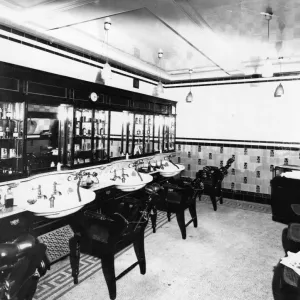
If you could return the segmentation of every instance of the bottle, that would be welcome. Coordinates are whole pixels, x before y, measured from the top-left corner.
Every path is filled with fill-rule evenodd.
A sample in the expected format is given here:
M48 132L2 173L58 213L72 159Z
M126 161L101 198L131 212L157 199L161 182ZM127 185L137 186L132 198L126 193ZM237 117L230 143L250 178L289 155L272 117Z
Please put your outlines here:
M57 171L61 171L61 163L59 161L57 164Z
M8 139L10 138L10 132L9 127L7 124L5 131L5 138Z
M7 208L11 208L11 210L14 204L14 197L12 191L13 190L9 187L8 186L7 192L4 198L5 200L4 199L5 205L6 210Z
M13 138L18 138L19 136L19 134L16 126L14 129L13 136Z
M3 127L1 125L0 127L0 139L3 139L4 137Z

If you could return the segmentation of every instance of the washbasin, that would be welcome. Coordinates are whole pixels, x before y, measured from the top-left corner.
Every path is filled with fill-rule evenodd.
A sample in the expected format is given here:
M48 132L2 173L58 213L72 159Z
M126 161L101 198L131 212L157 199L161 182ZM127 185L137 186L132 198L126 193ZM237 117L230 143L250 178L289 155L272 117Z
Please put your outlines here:
M79 197L77 191L77 183L66 183L58 186L57 189L57 193L52 199L51 197L53 193L53 184L42 185L41 189L42 193L41 197L37 200L37 188L33 188L25 184L18 187L14 189L15 204L20 207L30 211L37 216L42 216L48 218L58 218L69 215L78 211L85 205L91 202L95 199L95 192L79 187L79 193L81 201L79 203Z
M161 169L161 168L157 170L160 174L161 176L166 177L172 177L177 175L186 168L185 167L185 166L180 164L176 164L176 166L169 162L166 162L163 169ZM178 168L176 167L177 165L178 167Z
M121 178L117 178L114 180L112 180L114 176L111 176L110 180L108 181L118 189L127 192L129 192L138 190L142 188L153 180L153 178L151 175L142 173L138 173L134 170L129 170L125 172L128 176L125 177L125 183L124 181L123 183ZM123 176L118 176L121 177Z

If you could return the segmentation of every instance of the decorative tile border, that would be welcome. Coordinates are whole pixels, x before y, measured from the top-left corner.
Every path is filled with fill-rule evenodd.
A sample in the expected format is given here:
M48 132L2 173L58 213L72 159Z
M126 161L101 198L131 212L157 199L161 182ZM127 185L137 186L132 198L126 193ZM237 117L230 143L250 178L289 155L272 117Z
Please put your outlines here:
M184 164L186 168L182 175L194 178L197 172L207 165L220 167L225 164L228 159L234 157L235 161L223 181L223 186L224 196L232 199L269 204L271 200L271 188L270 184L275 166L282 165L300 165L300 143L294 142L247 141L237 140L207 139L185 138L177 138L176 145L177 157L173 159L179 163Z

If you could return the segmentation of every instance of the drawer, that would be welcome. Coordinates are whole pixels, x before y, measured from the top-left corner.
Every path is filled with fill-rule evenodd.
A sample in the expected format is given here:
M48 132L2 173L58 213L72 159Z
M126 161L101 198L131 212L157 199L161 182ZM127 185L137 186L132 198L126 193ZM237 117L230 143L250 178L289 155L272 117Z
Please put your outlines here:
M17 214L6 217L0 219L0 242L3 242L15 239L16 238L20 235L22 234L30 231L32 227L33 221L33 214L29 212L23 212L18 214Z

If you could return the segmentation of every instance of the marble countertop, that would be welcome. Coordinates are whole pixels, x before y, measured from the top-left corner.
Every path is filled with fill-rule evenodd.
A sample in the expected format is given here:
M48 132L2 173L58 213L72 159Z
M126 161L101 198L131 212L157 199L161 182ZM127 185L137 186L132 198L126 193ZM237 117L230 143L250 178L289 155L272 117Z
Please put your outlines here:
M3 218L26 211L26 209L19 207L16 205L11 208L0 211L0 219ZM115 184L106 180L106 181L100 178L99 179L99 183L94 183L91 188L88 189L91 191L96 192L102 189L104 189L108 187L113 187ZM150 175L160 172L158 171L157 171L146 173Z

